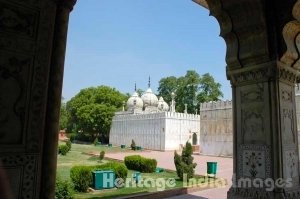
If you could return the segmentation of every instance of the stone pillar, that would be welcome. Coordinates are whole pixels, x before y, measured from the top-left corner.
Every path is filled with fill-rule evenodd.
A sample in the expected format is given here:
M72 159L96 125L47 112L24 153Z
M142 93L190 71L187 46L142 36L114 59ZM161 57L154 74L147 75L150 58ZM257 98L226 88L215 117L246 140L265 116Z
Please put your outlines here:
M50 69L49 76L48 93L46 115L45 132L43 145L42 174L41 176L42 180L42 189L41 193L40 198L54 198L57 161L57 147L58 143L59 121L62 87L64 70L64 66L66 46L68 27L69 19L69 15L73 8L77 0L58 0L57 3L57 8L55 21L52 52Z
M28 0L24 1L14 0L0 0L0 110L0 176L4 173L8 180L1 180L0 186L8 186L12 193L14 198L54 198L54 192L56 164L56 151L58 131L58 123L64 56L69 13L75 1L61 0ZM4 197L2 192L0 197Z
M221 27L221 34L227 45L226 61L227 65L226 72L232 86L233 110L233 183L231 188L228 192L228 198L232 199L253 198L300 198L299 187L299 163L294 86L296 82L300 80L300 75L296 64L300 56L297 47L297 36L300 32L300 28L291 28L291 24L287 24L284 33L288 49L287 53L281 58L284 48L282 30L284 22L291 18L291 2L281 3L276 3L251 0L236 1L232 0L207 0L212 15L216 17ZM291 22L298 26L299 22ZM285 32L291 32L294 34L286 34Z

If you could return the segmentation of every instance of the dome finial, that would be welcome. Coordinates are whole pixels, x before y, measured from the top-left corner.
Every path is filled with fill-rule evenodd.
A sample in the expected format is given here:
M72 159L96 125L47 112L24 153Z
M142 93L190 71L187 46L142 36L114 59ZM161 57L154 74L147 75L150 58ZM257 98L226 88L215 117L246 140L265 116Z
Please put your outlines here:
M149 89L151 85L151 80L149 75L148 86Z
M134 90L137 91L136 85L136 81L135 83L135 87Z

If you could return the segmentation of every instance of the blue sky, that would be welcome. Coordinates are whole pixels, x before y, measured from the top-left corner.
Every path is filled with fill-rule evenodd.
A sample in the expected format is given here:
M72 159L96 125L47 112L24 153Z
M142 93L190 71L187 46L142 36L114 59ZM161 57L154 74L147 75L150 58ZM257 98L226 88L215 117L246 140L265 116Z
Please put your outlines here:
M63 96L67 101L76 94L80 89L92 86L106 85L114 87L122 92L133 93L135 81L138 88L147 89L148 77L151 76L151 86L153 91L157 92L158 82L161 78L169 76L183 76L187 70L195 70L200 74L209 73L213 75L216 80L222 84L222 90L224 94L224 99L231 99L231 88L225 74L225 41L219 36L220 30L216 18L210 17L208 11L190 0L79 0L71 14L70 19L64 77Z

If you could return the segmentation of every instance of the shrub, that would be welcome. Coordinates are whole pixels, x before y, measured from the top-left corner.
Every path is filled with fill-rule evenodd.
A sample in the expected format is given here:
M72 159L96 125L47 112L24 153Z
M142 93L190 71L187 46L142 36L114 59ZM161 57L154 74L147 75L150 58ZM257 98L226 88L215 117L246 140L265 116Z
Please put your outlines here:
M177 174L181 181L182 180L185 173L187 175L187 179L193 178L194 174L194 168L195 168L197 164L195 163L193 163L192 150L192 146L188 141L185 146L184 148L183 146L182 154L181 156L177 154L176 150L174 156L174 162L176 169Z
M142 157L139 155L133 155L131 156L126 156L124 160L124 162L127 168L129 169L138 171L143 172L149 173L154 172L155 169L157 165L157 161L154 159L150 159Z
M95 138L93 142L94 145L96 146L97 145L99 141L98 142L98 138Z
M72 150L71 149L71 146L72 144L70 140L67 140L66 142L66 146L68 146L68 151Z
M102 161L103 160L105 155L105 151L101 151L99 157L100 161Z
M72 143L74 142L72 141L74 141L76 137L76 133L68 133L67 136Z
M73 196L73 189L70 182L66 180L67 181L60 180L62 179L57 178L56 180L55 195L55 199L71 199L75 198Z
M58 153L62 155L66 155L68 153L69 149L70 148L66 145L59 145L58 149Z
M80 192L85 192L92 183L92 171L97 170L112 170L116 173L116 178L122 178L124 181L126 178L128 173L128 169L126 167L123 163L113 162L108 162L108 163L100 165L92 166L76 166L72 167L70 173L70 177L74 185L74 189Z
M91 168L87 166L75 166L71 168L70 173L70 177L74 185L74 189L77 191L82 192L86 192L89 186L92 183L92 179Z
M136 149L136 145L134 140L132 138L131 149L134 150Z

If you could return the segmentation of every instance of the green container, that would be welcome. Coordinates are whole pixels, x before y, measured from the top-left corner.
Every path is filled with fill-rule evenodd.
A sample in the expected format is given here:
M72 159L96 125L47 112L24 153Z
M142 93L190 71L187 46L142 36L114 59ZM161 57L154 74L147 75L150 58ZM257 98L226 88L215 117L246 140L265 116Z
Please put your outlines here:
M141 178L141 173L139 172L134 172L133 175L133 179L134 179L136 183L140 182Z
M156 173L159 173L164 171L164 169L159 167L158 166L155 170Z
M94 189L107 189L114 188L115 184L114 186L115 178L116 178L115 175L114 171L110 170L102 170L100 171L94 171L92 172L93 180L93 185Z
M137 146L136 149L137 150L141 150L141 146Z
M127 145L121 145L121 147L123 150L126 146Z
M108 147L112 147L112 144L108 144Z
M217 169L217 162L207 162L207 174L211 174L216 175Z

